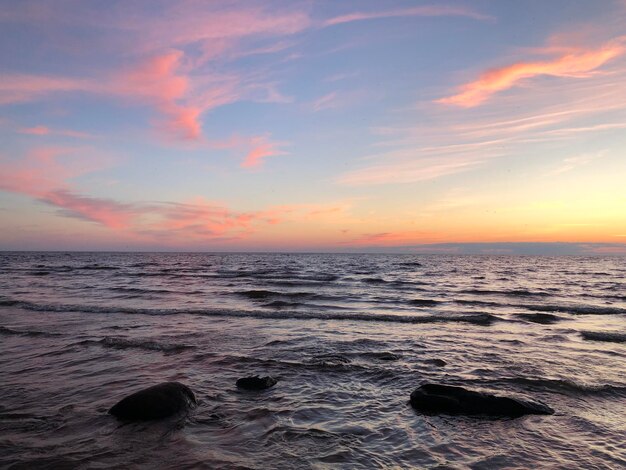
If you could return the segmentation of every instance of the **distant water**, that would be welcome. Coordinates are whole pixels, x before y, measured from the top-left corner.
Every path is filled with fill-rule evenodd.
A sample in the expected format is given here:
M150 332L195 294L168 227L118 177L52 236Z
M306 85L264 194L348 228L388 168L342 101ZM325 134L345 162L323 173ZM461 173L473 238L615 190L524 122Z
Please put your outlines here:
M626 258L467 256L232 254L0 253L0 467L19 468L416 468L625 468L626 454ZM557 410L554 416L531 416L513 420L419 415L407 404L410 392L427 381L541 400ZM119 399L132 391L167 380L178 380L193 388L200 404L186 419L122 426L105 412ZM260 393L241 392L233 385L238 378L252 374L271 375L280 380L274 388Z

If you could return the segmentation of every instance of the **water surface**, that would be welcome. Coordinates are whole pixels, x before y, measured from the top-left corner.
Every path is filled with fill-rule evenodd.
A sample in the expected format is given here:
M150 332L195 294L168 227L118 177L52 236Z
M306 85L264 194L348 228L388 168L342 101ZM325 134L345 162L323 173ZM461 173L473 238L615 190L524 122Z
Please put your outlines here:
M626 258L466 256L250 254L1 253L0 258L0 462L0 466L14 468L102 468L106 467L181 468L411 468L621 468L626 465ZM514 420L420 415L407 405L410 392L427 381L541 400L557 410L554 416L530 416ZM127 393L167 380L177 380L189 385L201 401L187 418L122 426L105 411ZM258 394L236 390L236 379L251 374L272 375L280 380L274 388Z

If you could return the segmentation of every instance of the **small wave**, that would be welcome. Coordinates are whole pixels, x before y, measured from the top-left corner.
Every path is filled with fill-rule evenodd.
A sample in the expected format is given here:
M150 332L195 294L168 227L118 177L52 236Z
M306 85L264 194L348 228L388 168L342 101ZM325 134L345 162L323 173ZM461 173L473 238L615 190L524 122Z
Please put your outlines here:
M33 276L46 276L51 274L51 272L49 271L33 271L29 273Z
M166 343L149 340L147 340L109 337L105 337L98 341L94 341L88 340L81 343L84 344L97 344L116 349L138 349L154 351L171 352L181 352L181 351L194 348L194 346L182 344Z
M626 395L626 386L620 385L598 384L582 384L566 379L535 378L521 377L513 377L509 378L496 379L490 382L500 382L510 383L523 386L531 389L544 391L545 389L566 394L583 395L612 395L621 396Z
M381 314L358 314L338 312L322 312L318 311L308 312L282 311L235 310L217 309L143 309L139 308L56 304L37 304L26 301L16 301L10 305L28 310L50 312L77 312L103 314L173 315L181 314L200 315L218 317L249 318L295 320L303 320L381 322L412 324L449 322L456 322L487 326L496 321L498 317L485 313L474 314L470 313L455 315L428 315L416 316Z
M107 290L118 292L130 293L147 294L162 294L173 293L175 292L165 289L150 289L131 287L112 287ZM174 293L179 293L178 291Z
M264 300L276 297L293 298L309 298L316 297L316 295L312 293L306 292L280 292L265 290L251 290L247 291L236 292L239 295L250 299L257 300Z
M589 340L597 341L610 342L622 343L626 342L626 334L618 332L607 332L585 331L581 331L581 335L584 339Z
M557 322L561 320L561 318L555 315L548 313L522 313L520 314L516 314L516 316L530 322L542 324L552 324Z
M262 305L264 306L262 307L273 308L286 308L291 307L293 308L298 307L302 305L302 303L296 302L292 302L277 300L273 301Z
M458 300L454 300L455 303L463 305L474 305L481 306L502 307L506 306L509 304L504 304L497 302L490 301L474 300L460 299L456 299Z
M499 290L475 289L468 289L459 291L461 293L467 294L482 295L501 295L517 297L528 297L539 296L541 297L550 296L551 294L545 292L535 291L531 291L523 289Z
M12 335L32 337L50 337L59 336L59 334L57 333L46 332L29 330L16 330L6 327L0 326L0 334L8 335Z
M400 355L387 351L382 351L378 352L374 351L375 352L368 352L360 353L360 356L373 359L385 361L396 361L401 359Z
M374 278L366 278L362 279L362 282L370 284L383 284L388 282L384 280L384 279L376 277L372 277Z
M617 307L609 307L585 305L540 305L542 304L532 305L526 304L516 306L531 310L543 312L560 312L573 314L590 315L603 315L622 314L626 314L626 309Z
M335 366L350 364L352 361L347 357L337 354L324 354L312 358L309 363L314 365L326 367L337 367Z
M74 269L81 270L118 270L121 268L114 266L100 265L94 264L96 265L87 265L75 267Z
M412 267L422 267L423 265L422 263L418 262L414 261L416 262L403 262L398 264L398 266L407 267L411 268Z
M431 299L412 299L408 301L411 305L418 306L433 306L438 305L442 303L442 301L435 300Z

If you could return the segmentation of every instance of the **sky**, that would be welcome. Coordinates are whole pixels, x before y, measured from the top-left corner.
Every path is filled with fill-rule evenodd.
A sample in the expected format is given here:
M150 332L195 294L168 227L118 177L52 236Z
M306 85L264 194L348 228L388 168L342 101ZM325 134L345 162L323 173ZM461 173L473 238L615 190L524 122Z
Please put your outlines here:
M415 1L324 1L0 0L0 250L345 251L626 254L626 0Z

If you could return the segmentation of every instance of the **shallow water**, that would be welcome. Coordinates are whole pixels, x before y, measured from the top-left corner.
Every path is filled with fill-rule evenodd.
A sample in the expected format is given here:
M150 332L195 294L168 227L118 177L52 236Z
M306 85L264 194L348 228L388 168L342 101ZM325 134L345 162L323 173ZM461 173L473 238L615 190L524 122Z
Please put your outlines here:
M366 255L1 253L0 262L0 466L12 468L103 468L107 467L174 468L541 468L621 468L626 466L626 258ZM410 392L426 381L450 384L544 401L557 411L553 416L529 416L513 420L419 415L407 404ZM188 416L152 423L121 425L105 411L127 393L167 380L178 380L192 387L200 403ZM240 377L257 374L278 377L278 385L261 393L238 391L233 383Z

